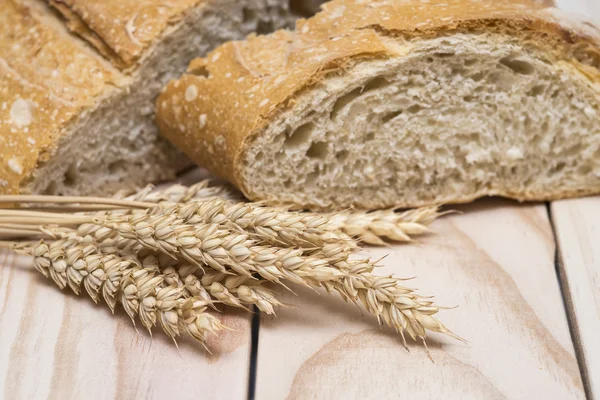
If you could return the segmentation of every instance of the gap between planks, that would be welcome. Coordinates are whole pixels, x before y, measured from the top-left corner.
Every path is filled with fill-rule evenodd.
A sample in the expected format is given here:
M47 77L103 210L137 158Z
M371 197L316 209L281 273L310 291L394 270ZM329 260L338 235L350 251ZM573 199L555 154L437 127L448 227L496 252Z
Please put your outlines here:
M600 342L597 337L600 330L600 252L597 245L600 234L600 218L597 213L600 206L600 196L579 199L565 200L553 202L550 207L551 218L554 224L559 258L557 263L558 275L562 284L564 300L572 332L572 338L577 353L588 399L600 399Z

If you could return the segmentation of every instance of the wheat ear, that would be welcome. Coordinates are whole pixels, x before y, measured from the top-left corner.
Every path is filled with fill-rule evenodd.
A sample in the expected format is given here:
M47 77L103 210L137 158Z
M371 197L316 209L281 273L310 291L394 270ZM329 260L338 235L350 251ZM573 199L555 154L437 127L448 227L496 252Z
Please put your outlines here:
M367 244L374 245L385 245L386 241L401 242L407 242L412 241L412 237L418 235L427 234L433 232L427 227L435 220L446 213L440 212L439 207L423 207L425 208L416 209L403 212L398 212L392 209L368 212L354 211L347 211L329 214L330 228L339 230Z
M36 243L17 243L12 246L17 251L34 257L34 265L37 270L54 281L62 289L68 285L76 294L80 293L82 284L90 297L97 303L100 292L112 312L119 301L133 322L138 316L143 326L150 330L155 326L158 318L163 329L168 336L174 339L183 331L203 344L207 334L216 333L224 328L217 318L205 312L208 302L201 298L185 296L183 289L175 286L165 284L165 277L154 271L146 269L130 257L121 257L116 254L101 254L94 243L81 243L81 238L73 238L58 239L48 243L42 240Z

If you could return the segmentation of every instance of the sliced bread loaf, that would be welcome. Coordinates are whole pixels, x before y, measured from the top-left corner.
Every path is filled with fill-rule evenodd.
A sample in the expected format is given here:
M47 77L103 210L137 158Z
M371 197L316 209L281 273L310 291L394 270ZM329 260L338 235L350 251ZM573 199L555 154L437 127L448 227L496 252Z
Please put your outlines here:
M154 103L156 95L166 82L182 73L189 61L227 40L243 38L249 32L270 30L287 24L293 18L286 0L179 0L166 2L161 0L50 0L60 15L41 0L0 0L0 193L28 192L58 194L88 194L114 191L172 177L174 173L190 163L187 158L158 136L154 121Z
M397 1L333 0L311 19L298 21L295 32L284 31L221 46L204 59L194 59L184 77L168 85L158 100L158 120L164 135L197 162L234 183L251 199L294 204L315 209L350 207L373 208L466 202L482 196L497 195L522 200L548 200L600 192L600 34L596 27L552 8L546 9L528 0L498 0L491 2L465 0Z

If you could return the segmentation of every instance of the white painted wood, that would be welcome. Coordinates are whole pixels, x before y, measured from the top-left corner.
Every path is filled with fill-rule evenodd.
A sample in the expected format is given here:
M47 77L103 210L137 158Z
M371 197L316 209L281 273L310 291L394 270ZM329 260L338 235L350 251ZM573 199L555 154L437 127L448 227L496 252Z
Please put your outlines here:
M567 305L574 327L576 344L579 348L591 393L594 398L600 399L600 197L553 202L552 207L552 216L556 229L561 258L560 269L562 280L565 286Z
M80 298L66 289L62 291L36 271L27 257L16 257L5 251L0 253L0 399L14 400L27 399L190 399L194 398L235 399L246 399L250 342L250 324L248 314L222 314L222 322L234 330L224 332L219 339L208 342L213 354L209 356L201 346L189 340L179 342L179 349L157 328L152 339L146 331L137 332L126 314L120 310L113 316L104 304L96 305L83 294Z
M258 357L257 399L329 399L333 398L356 399L404 398L411 399L479 399L486 398L531 399L535 398L581 399L585 396L571 340L554 264L554 240L544 205L517 205L509 201L486 200L464 208L465 214L449 216L434 224L438 235L427 237L419 244L368 250L375 257L388 253L382 273L394 272L399 276L418 276L407 284L419 288L422 293L435 295L438 304L459 307L441 312L441 318L453 331L470 341L467 345L433 334L428 343L435 363L429 361L421 345L413 343L410 354L404 350L398 337L387 329L380 331L372 317L362 316L354 306L301 289L298 297L284 293L284 301L297 307L280 310L277 318L263 318L260 330Z

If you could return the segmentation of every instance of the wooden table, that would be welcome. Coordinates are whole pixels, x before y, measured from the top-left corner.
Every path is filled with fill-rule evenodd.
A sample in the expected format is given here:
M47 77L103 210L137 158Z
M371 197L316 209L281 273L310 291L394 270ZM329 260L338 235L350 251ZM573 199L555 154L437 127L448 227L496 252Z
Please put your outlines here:
M111 316L106 306L95 306L91 301L60 290L34 270L29 259L0 251L0 399L134 399L173 398L243 399L253 395L258 399L427 399L571 399L600 398L600 197L539 204L517 204L506 200L488 199L460 208L463 213L445 217L434 224L436 234L421 239L417 244L365 250L374 256L387 254L385 272L418 277L409 283L425 294L435 294L437 303L458 308L441 312L441 318L452 330L469 341L466 345L435 334L428 340L433 363L420 344L409 344L410 353L404 349L398 337L338 298L330 299L310 291L298 290L298 297L283 292L283 301L293 306L279 311L277 318L253 316L229 311L222 315L223 322L233 329L210 343L213 354L207 354L194 343L182 342L177 349L162 333L151 337L144 331L137 332L123 311ZM564 0L557 2L563 7L600 16L600 3L596 0Z

